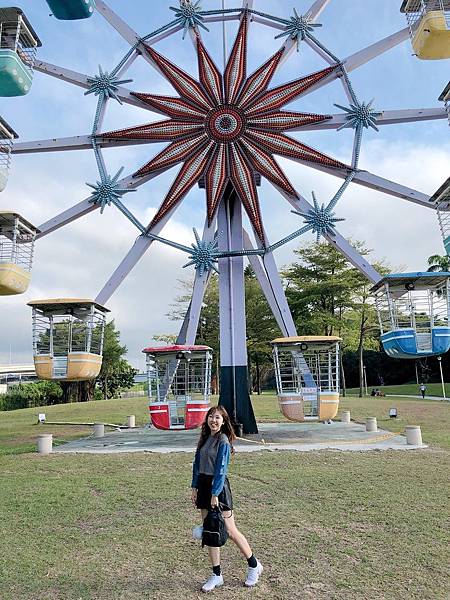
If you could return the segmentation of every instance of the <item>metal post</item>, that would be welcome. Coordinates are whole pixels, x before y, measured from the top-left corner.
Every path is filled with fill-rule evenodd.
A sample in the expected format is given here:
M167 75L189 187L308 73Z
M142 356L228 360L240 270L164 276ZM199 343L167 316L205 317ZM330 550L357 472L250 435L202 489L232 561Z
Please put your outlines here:
M363 376L365 391L366 396L368 395L367 378L366 371L366 367L367 366L363 365Z
M443 396L444 401L445 400L447 399L446 396L444 380L442 366L442 358L443 357L439 356L437 358L439 364L441 380Z
M417 359L415 362L415 368L416 380L416 384L419 385L418 369L417 366Z
M243 256L234 256L219 259L219 298L220 320L220 361L221 365L220 374L220 392L219 403L226 408L239 430L241 425L244 433L257 433L258 431L250 399L248 387L245 305ZM224 232L219 241L219 251L239 250L243 249L242 212L241 203L234 189L230 186L226 191L221 201L218 214L218 230Z

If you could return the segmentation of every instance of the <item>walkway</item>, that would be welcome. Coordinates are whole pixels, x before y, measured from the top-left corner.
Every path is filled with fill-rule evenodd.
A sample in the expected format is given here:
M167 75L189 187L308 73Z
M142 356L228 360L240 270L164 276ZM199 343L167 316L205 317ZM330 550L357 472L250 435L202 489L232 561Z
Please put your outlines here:
M407 445L405 436L379 429L377 432L366 432L365 425L354 423L347 424L336 422L329 425L318 423L259 423L259 434L247 436L236 443L236 451L241 452L284 450L313 451L327 449L349 451L388 450L407 450L428 447ZM199 434L198 430L188 431L179 430L163 431L147 426L142 428L109 432L102 438L89 437L69 442L54 448L54 452L99 453L148 452L164 453L177 452L194 452Z

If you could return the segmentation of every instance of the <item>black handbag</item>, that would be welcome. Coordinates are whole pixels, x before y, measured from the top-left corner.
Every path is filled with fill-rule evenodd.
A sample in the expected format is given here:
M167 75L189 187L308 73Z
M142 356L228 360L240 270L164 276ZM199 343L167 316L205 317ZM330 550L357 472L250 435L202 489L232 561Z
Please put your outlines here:
M214 507L209 510L203 522L202 546L219 547L223 546L226 542L228 538L228 533L226 529L224 517L219 507Z

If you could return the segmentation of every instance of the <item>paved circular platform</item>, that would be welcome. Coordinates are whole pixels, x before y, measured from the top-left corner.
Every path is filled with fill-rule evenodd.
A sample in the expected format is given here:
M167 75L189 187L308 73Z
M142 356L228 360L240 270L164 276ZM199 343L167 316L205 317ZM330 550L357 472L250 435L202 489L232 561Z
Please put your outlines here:
M365 425L352 422L348 424L337 422L328 425L321 423L262 423L258 424L259 434L246 436L236 442L236 451L241 452L286 450L309 451L327 449L350 451L385 450L391 449L400 450L426 448L425 444L421 446L406 445L406 437L380 429L376 432L366 432ZM193 452L196 446L199 434L199 430L187 431L179 430L163 431L147 426L142 428L108 432L101 438L87 437L55 447L53 452L102 453L147 452L165 453L172 452Z

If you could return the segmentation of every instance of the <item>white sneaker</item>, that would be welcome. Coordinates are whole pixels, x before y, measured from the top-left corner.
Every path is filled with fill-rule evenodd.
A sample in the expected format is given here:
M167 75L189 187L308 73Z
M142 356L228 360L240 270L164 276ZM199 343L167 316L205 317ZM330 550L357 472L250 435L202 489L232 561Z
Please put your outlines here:
M218 576L213 573L204 584L201 588L203 592L208 592L213 590L217 587L218 587L222 586L224 582L223 579L222 575Z
M252 567L248 567L248 571L246 580L245 581L245 586L249 587L253 587L254 586L258 583L260 576L263 572L263 568L262 564L258 561L257 562L257 566L253 568Z

